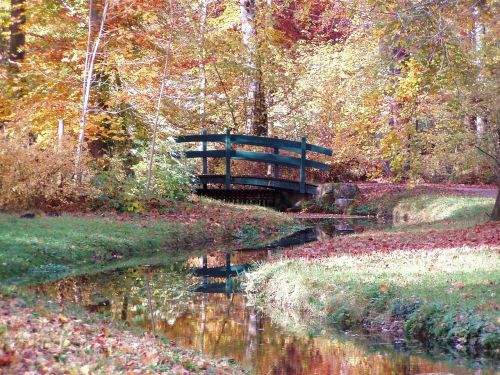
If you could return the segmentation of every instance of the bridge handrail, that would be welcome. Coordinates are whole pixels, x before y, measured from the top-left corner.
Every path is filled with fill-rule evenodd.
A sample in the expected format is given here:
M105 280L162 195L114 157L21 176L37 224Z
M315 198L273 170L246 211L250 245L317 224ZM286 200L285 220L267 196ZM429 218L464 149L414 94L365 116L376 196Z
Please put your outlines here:
M201 157L203 161L203 175L207 174L208 170L208 163L207 158L226 158L226 171L225 180L226 190L230 190L231 180L231 159L236 160L244 160L274 164L274 176L279 178L279 165L285 165L291 167L300 169L300 193L306 193L306 178L305 174L306 168L314 168L322 170L328 170L330 165L312 160L307 160L306 155L307 151L328 155L332 155L332 150L319 146L307 143L306 137L302 137L301 142L287 140L276 138L230 134L230 130L226 128L226 134L208 134L204 129L200 135L192 135L180 136L175 138L176 142L180 143L189 142L201 142L202 146L202 151L186 151L186 157L191 158ZM274 149L274 154L270 153L231 149L231 144L238 144L267 147ZM207 142L222 142L226 145L225 150L207 150ZM300 158L283 155L279 155L280 149L296 153L300 153Z
M230 139L232 144L239 144L266 147L280 149L296 153L301 153L301 142L269 137L265 137L246 135L239 135L231 134ZM226 143L226 134L200 134L198 135L193 135L179 136L175 138L177 143L198 142L217 142ZM306 150L309 151L322 154L329 156L333 154L331 149L308 143L306 143Z

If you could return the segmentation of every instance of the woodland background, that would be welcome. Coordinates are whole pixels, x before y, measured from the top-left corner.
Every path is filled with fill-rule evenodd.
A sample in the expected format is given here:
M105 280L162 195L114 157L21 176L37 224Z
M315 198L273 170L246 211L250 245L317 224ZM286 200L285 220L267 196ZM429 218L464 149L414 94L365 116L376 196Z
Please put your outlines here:
M316 181L389 179L395 181L413 181L471 183L494 183L500 180L500 2L496 0L351 0L31 0L0 1L0 208L80 206L84 204L105 205L122 210L137 211L144 209L143 197L176 200L188 195L194 166L177 156L172 136L200 131L221 132L228 127L235 132L295 139L306 136L309 142L333 148L330 172L308 176ZM259 164L234 167L241 172L267 173ZM58 124L63 119L65 126L64 137L58 139ZM217 172L217 163L212 163L212 172Z

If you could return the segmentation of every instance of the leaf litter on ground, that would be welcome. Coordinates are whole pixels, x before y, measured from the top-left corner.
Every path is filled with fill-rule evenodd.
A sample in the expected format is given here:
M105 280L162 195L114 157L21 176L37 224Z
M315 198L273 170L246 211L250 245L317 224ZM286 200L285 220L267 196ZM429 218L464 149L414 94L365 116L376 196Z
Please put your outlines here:
M91 314L79 313L74 316L59 306L46 307L46 303L29 306L21 298L5 298L0 295L0 374L111 374L115 373L126 374L152 374L156 373L183 374L240 374L245 373L232 365L230 359L211 359L190 351L178 347L173 343L165 342L148 334L138 335L129 331L120 329L108 321L97 319Z

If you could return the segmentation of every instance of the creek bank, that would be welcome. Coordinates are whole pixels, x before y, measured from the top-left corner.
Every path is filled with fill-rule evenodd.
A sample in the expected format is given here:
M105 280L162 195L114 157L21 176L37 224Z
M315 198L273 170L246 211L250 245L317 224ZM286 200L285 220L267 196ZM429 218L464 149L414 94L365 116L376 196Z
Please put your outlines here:
M474 357L484 355L498 359L500 352L500 323L497 316L500 305L500 223L486 223L495 199L440 191L428 187L416 188L399 187L397 191L377 191L372 194L363 194L357 210L396 219L393 228L381 230L369 230L348 236L334 237L298 248L284 250L274 262L261 265L247 276L245 288L253 303L266 311L274 321L291 327L305 325L313 330L328 324L343 330L362 329L388 331L398 336L419 341L428 347L436 347L466 356Z
M104 271L154 264L175 265L187 258L186 249L200 249L204 246L226 246L230 243L252 243L277 234L292 225L292 220L283 215L262 207L243 207L205 199L197 199L191 202L184 202L161 212L151 212L139 215L109 213L73 213L53 217L38 213L22 217L9 214L0 214L0 339L0 371L16 372L85 374L94 373L181 373L238 374L243 372L224 360L211 360L150 336L126 331L93 314L72 311L69 305L56 305L41 297L28 304L24 301L32 298L31 294L20 287L63 279L69 276L98 274Z
M317 199L301 202L299 208L303 214L339 214L357 216L376 216L389 221L394 220L399 223L409 223L416 222L415 218L408 217L413 213L420 213L418 220L436 220L436 212L446 216L450 210L455 210L457 215L468 216L480 215L482 222L487 220L495 202L496 192L494 188L481 188L473 186L422 184L415 185L407 184L375 183L326 183L319 186ZM460 210L465 207L466 211Z
M184 203L169 212L138 215L130 215L106 214L101 217L94 214L62 215L57 217L39 216L32 218L22 218L7 214L0 214L0 282L3 288L13 285L38 283L53 280L72 275L97 273L107 270L146 264L153 264L178 261L186 256L185 249L195 249L210 246L224 245L232 241L258 240L273 234L278 234L282 228L291 225L291 219L268 209L257 207L244 207L203 199L188 203Z
M464 356L484 356L498 358L500 354L500 326L496 316L500 305L498 290L500 283L500 247L481 246L477 248L459 248L437 249L425 251L397 250L387 253L376 252L359 255L346 253L320 259L284 259L262 265L254 271L247 274L245 288L251 303L263 309L275 321L292 328L303 326L313 329L326 325L330 325L342 330L368 329L372 331L388 331L397 336L419 341L426 347L449 350Z
M20 298L6 298L0 295L0 340L3 344L0 348L0 372L6 371L10 373L69 374L154 373L193 374L244 374L245 372L226 359L212 359L178 347L168 341L159 339L147 334L136 334L123 326L81 311L71 310L64 306L38 300L27 302Z

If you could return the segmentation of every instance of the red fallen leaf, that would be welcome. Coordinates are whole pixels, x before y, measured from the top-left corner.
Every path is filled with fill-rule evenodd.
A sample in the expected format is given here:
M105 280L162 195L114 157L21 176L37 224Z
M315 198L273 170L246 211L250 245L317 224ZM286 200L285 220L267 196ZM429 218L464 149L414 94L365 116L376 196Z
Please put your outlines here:
M15 353L12 351L13 352L8 352L2 355L0 355L0 366L10 366L10 364L14 361L15 357Z
M388 252L400 249L411 249L415 251L437 248L446 248L458 246L477 246L490 244L495 245L500 244L500 225L493 223L488 223L475 226L472 228L437 231L429 231L416 234L408 233L385 233L381 236L376 233L370 233L369 236L355 235L355 238L351 237L339 237L330 239L324 242L315 243L314 246L309 246L285 251L282 256L288 258L293 258L300 257L307 252L313 258L323 257L339 253L355 253Z

